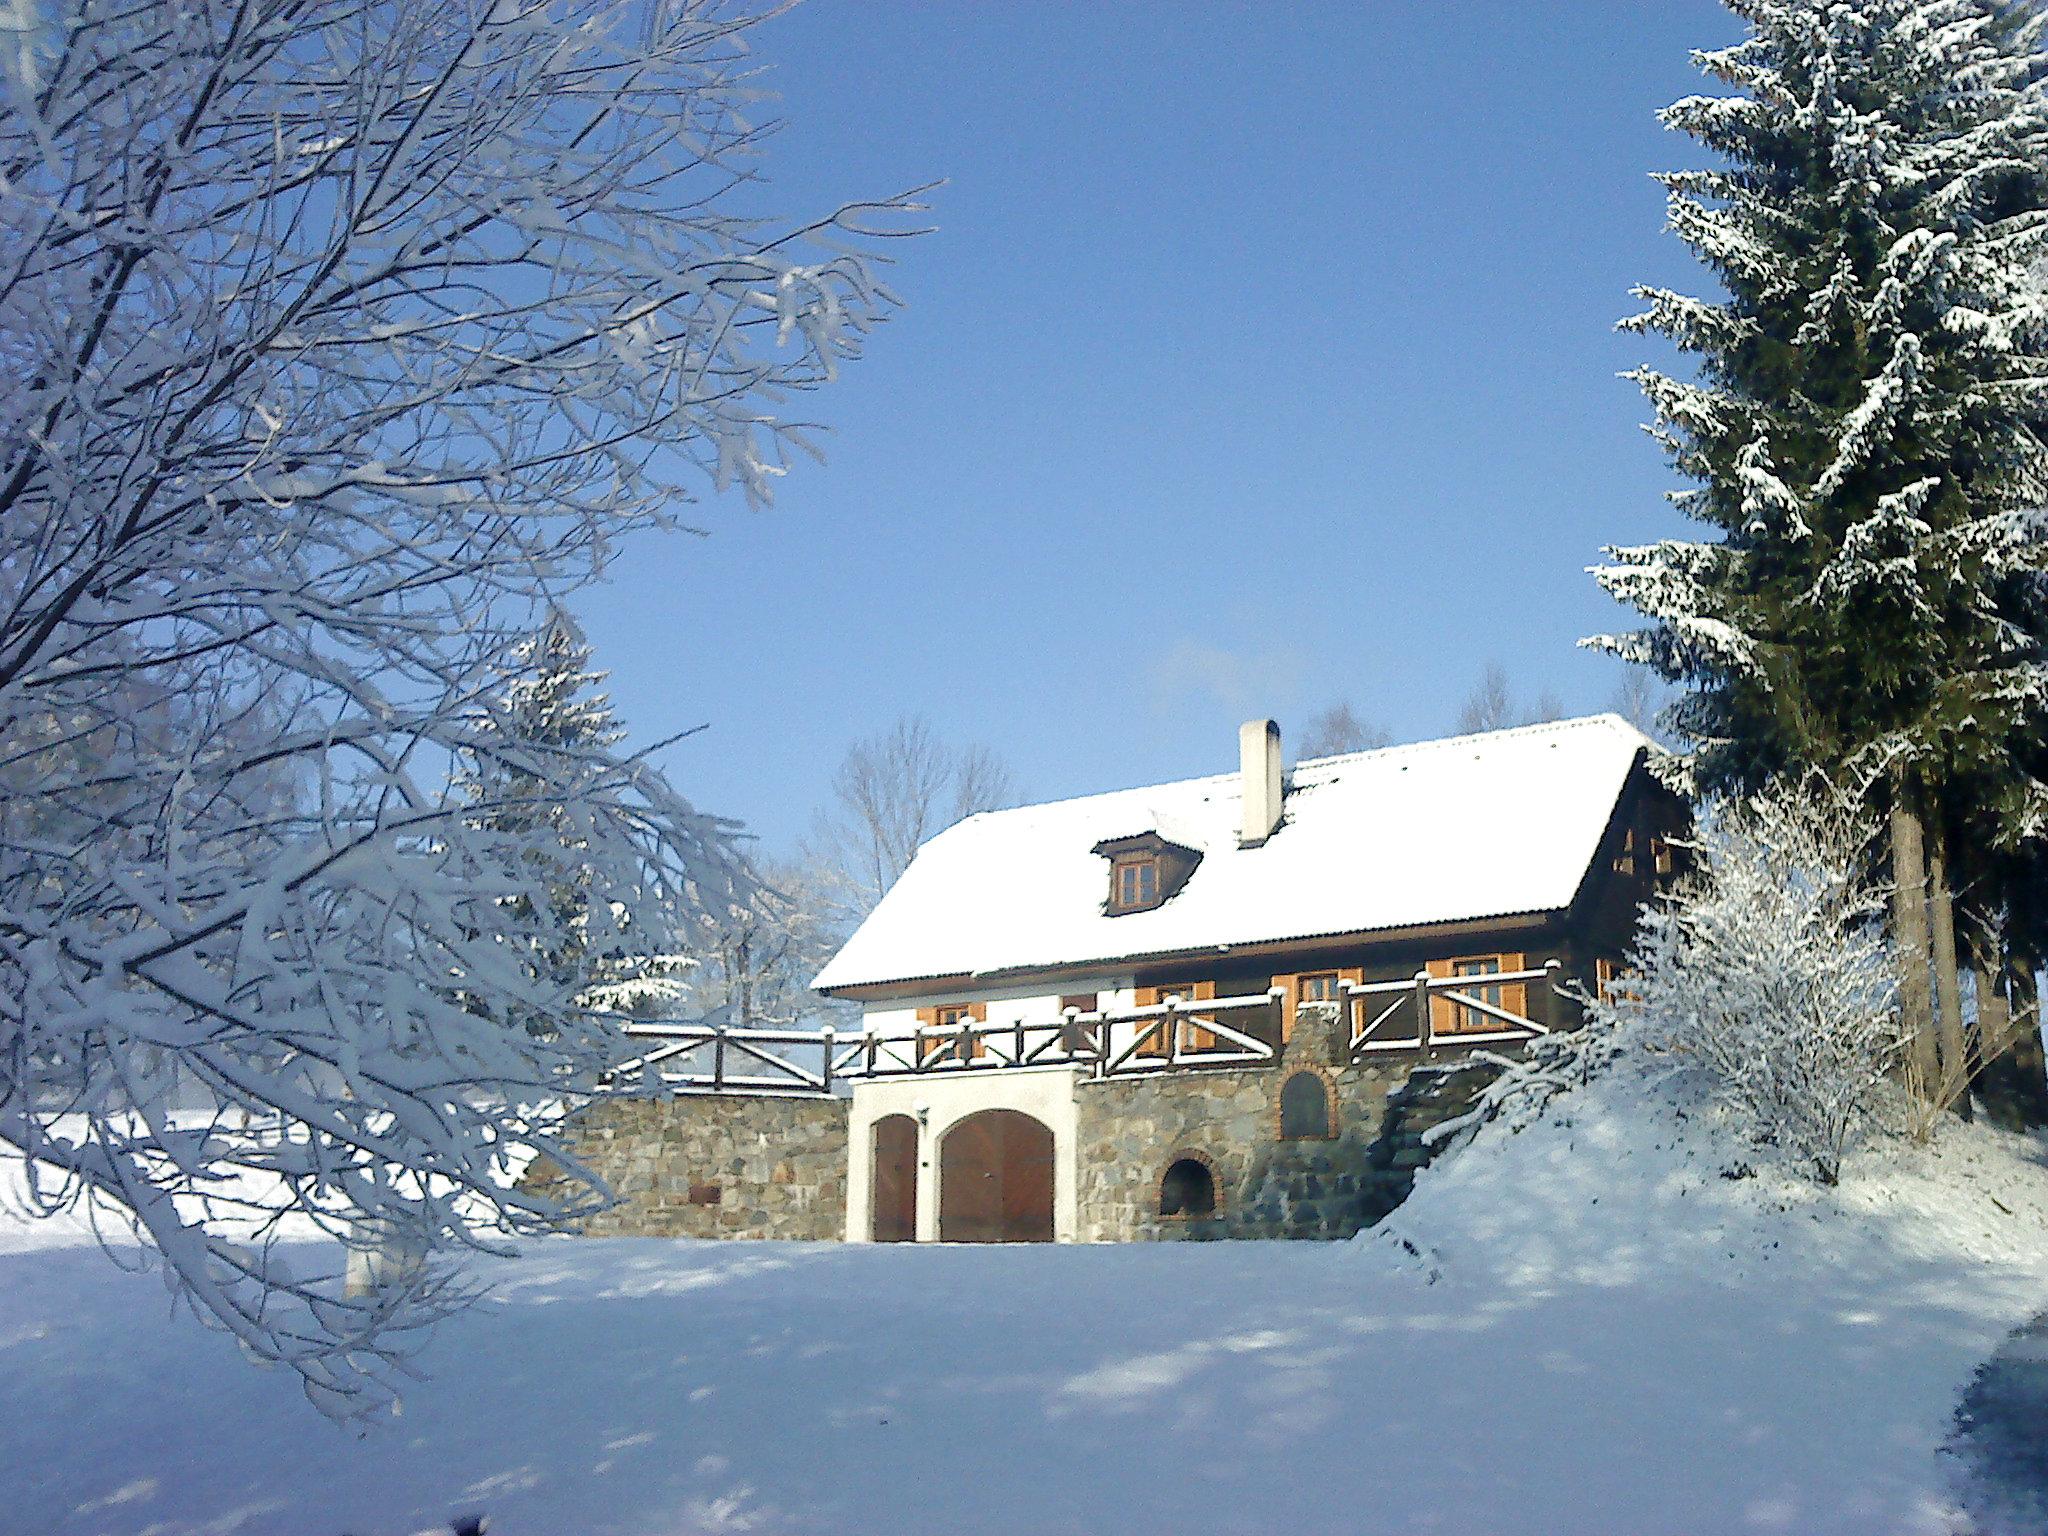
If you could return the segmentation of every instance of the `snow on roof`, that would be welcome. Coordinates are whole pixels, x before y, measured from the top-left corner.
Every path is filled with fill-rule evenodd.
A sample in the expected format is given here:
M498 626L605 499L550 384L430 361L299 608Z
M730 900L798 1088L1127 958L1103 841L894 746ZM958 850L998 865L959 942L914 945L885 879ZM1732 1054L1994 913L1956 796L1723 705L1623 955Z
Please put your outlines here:
M971 816L925 843L901 878L812 984L821 990L951 975L982 975L1562 909L1573 900L1636 758L1652 743L1616 715L1603 715L1302 762L1289 774L1283 824L1269 842L1240 849L1241 785L1234 773ZM1108 864L1093 845L1151 829L1204 854L1183 889L1157 909L1107 916Z

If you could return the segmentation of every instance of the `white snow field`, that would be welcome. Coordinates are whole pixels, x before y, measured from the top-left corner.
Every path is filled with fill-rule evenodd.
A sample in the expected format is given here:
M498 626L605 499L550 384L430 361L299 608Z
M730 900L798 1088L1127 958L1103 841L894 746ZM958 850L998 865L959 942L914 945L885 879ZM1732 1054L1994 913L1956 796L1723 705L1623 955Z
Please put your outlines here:
M0 1243L0 1532L406 1536L482 1510L496 1536L706 1532L1661 1533L1965 1532L1945 1443L1958 1394L2007 1331L2048 1302L2048 1144L1957 1126L1934 1149L1862 1153L1835 1192L1774 1176L1724 1177L1748 1153L1703 1110L1673 1110L1625 1070L1563 1099L1521 1133L1495 1127L1433 1170L1387 1226L1353 1243L971 1248L559 1240L492 1266L496 1302L441 1327L400 1417L358 1440L315 1415L287 1375L251 1369L228 1340L167 1313L159 1280L116 1270L75 1224L9 1227Z

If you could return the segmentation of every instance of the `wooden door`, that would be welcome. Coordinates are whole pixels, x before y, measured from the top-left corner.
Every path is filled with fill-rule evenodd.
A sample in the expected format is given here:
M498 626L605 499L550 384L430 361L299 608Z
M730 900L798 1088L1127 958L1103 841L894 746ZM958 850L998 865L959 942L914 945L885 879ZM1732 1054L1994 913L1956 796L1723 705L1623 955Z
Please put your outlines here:
M950 1128L941 1140L939 1158L939 1237L946 1242L1051 1242L1054 1235L1054 1138L1051 1130L1031 1116L1013 1110L994 1109L968 1116Z
M873 1242L906 1242L916 1240L917 1163L917 1124L909 1115L895 1114L879 1118L872 1127L871 1235Z

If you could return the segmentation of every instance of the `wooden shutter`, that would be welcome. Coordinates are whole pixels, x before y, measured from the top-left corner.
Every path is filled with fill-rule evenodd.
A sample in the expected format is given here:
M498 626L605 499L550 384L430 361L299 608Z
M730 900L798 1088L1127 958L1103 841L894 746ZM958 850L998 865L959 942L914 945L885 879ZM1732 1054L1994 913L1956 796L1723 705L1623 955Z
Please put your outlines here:
M986 1024L988 1015L987 1004L983 1002L969 1004L968 1015L975 1024ZM971 1059L978 1059L986 1055L988 1049L985 1037L977 1035L973 1037L971 1048Z
M1141 1032L1135 1055L1139 1057L1156 1058L1165 1056L1163 1023L1159 1018L1137 1022L1133 1027ZM1156 1007L1163 1001L1163 989L1158 986L1140 986L1135 989L1135 1006L1139 1008Z
M1299 973L1277 973L1271 977L1270 986L1283 989L1283 994L1278 1005L1280 1038L1283 1045L1290 1040L1292 1035L1299 977Z
M1363 967L1346 967L1339 970L1339 981L1340 1021L1343 1027L1338 1044L1340 1049L1348 1050L1353 1030L1365 1021L1358 1018L1351 995L1342 990L1345 985L1362 985L1364 980Z
M1220 1039L1213 1031L1196 1026L1191 1023L1187 1030L1186 1048L1190 1051L1211 1051L1219 1049ZM1195 982L1193 989L1193 1000L1198 1002L1215 1000L1217 993L1216 982L1210 980Z
M1529 1017L1528 1004L1528 986L1524 981L1502 984L1500 1006L1506 1011L1525 1019ZM1511 973L1526 969L1526 958L1522 953L1500 955L1501 971ZM1488 1021L1498 1026L1499 1021Z
M1440 992L1432 991L1430 1002L1431 1014L1430 1027L1433 1037L1456 1033L1457 1013L1455 1006ZM1446 979L1454 974L1454 960L1447 958L1429 960L1425 966L1431 979Z

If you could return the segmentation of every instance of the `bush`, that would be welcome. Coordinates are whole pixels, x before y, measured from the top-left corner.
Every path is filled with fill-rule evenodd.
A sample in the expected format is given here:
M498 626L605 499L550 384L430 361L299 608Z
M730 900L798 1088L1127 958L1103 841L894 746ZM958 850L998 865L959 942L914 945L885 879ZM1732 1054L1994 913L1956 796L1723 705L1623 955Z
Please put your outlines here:
M1644 909L1627 979L1590 1009L1596 1022L1625 1031L1648 1048L1668 1051L1704 1073L1717 1097L1748 1121L1759 1141L1777 1148L1826 1184L1836 1182L1844 1155L1867 1128L1905 1043L1893 956L1884 931L1885 890L1870 874L1875 825L1853 796L1822 778L1711 808L1691 848L1691 867L1668 898Z

